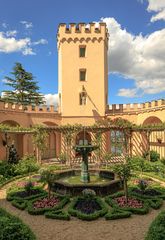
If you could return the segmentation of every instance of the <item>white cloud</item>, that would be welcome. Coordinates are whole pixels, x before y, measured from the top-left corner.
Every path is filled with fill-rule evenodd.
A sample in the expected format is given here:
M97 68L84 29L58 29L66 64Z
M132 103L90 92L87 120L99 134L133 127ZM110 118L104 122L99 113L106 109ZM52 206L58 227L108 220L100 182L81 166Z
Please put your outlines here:
M24 21L20 21L20 23L24 25L26 29L32 28L33 26L32 22Z
M151 22L154 22L160 20L164 20L165 22L165 9L161 11L157 14L153 16L152 15Z
M29 45L30 43L30 39L28 38L21 39L17 40L13 37L8 38L4 36L4 33L0 32L0 52L7 53L17 52L21 51L21 52L25 50Z
M44 95L46 103L46 105L53 105L57 107L58 105L58 94L48 94Z
M138 97L137 93L137 89L127 89L123 88L121 89L120 89L117 95L119 96L131 98Z
M153 16L152 16L150 21L153 22L160 20L164 20L165 22L165 0L148 0L148 4L147 11L149 12L153 12L157 13Z
M53 105L54 105L56 109L58 106L58 94L45 94L44 97L45 104L48 106ZM1 96L2 98L5 97L5 92L1 92ZM6 83L6 79L1 80Z
M8 25L4 22L3 24L2 22L2 26L3 28L7 28Z
M126 29L122 29L121 25L113 18L101 18L107 24L108 30L110 34L109 43L108 59L109 65L109 72L114 73L120 74L126 78L130 79L135 81L135 88L131 89L120 89L118 95L126 96L135 94L137 96L145 94L150 94L159 93L165 90L165 29L157 31L143 37L142 34L134 35L126 31ZM127 92L124 95L124 91Z
M32 42L30 38L16 39L15 36L17 33L17 31L15 30L11 31L7 31L6 33L4 32L0 32L0 53L7 53L20 52L24 55L36 55L36 54L33 49L32 46L37 45L41 45L46 44L48 43L46 39L41 39L35 42Z
M5 33L7 37L13 37L11 36L15 37L17 35L17 31L15 30L10 30L12 31L8 31Z
M48 44L48 41L45 39L41 39L37 41L32 43L33 45L37 45L42 44L43 45Z
M27 47L22 51L23 55L27 56L25 55L36 55L36 54L33 50L32 48L28 47Z

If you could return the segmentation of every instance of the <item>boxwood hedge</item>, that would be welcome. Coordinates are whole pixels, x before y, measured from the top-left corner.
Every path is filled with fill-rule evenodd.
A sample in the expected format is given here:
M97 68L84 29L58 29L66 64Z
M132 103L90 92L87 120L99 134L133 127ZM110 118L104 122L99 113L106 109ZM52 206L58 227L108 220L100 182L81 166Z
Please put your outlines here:
M141 214L141 215L145 214L149 212L149 202L146 200L139 198L135 198L143 202L143 208L139 208L127 207L122 208L120 207L119 206L114 200L114 198L123 196L123 193L122 192L118 192L118 193L108 196L105 199L106 203L109 205L113 208L118 209L124 211L130 212L136 214ZM132 197L131 194L130 197Z
M120 209L116 208L112 208L105 216L105 219L108 220L112 220L124 218L127 218L131 216L131 212L127 211L124 211Z
M27 226L17 217L11 215L4 210L5 209L0 208L0 240L36 240L36 238L35 236L28 226Z
M34 187L33 189L39 190L40 193L34 194L30 196L26 197L21 197L17 196L17 193L20 192L24 191L24 189L20 189L19 191L12 191L7 194L7 199L8 201L17 200L31 200L35 198L42 197L40 196L44 196L48 193L46 191L39 187Z
M66 212L62 210L55 210L53 211L48 211L45 213L45 217L48 218L53 219L66 220L70 220L70 215Z
M27 209L29 213L29 214L34 215L41 215L45 213L46 211L62 209L66 204L70 201L68 197L60 196L57 197L61 199L60 200L59 204L58 204L54 207L50 209L51 208L42 208L34 209L33 206L34 202L38 200L40 200L46 196L41 196L43 197L36 198L30 201L28 201L28 204Z
M21 210L24 210L25 209L27 205L27 201L25 200L14 200L11 202L13 206Z
M91 199L95 199L100 206L101 208L101 210L98 210L93 213L89 214L82 213L82 212L76 209L75 210L75 205L76 205L78 201L85 199L85 197L81 197L79 196L75 198L70 205L68 209L68 213L72 215L73 216L77 217L82 220L86 220L89 221L94 220L105 215L107 213L108 209L105 203L98 197L91 197Z
M151 224L149 228L149 230L146 237L145 236L145 240L165 240L165 211L162 211Z
M160 193L160 195L151 196L149 195L145 195L135 192L134 190L138 188L135 187L131 187L129 192L130 192L131 195L139 197L145 199L153 199L157 198L155 199L161 198L165 200L165 191L161 188L156 187L158 188L152 188L154 189Z

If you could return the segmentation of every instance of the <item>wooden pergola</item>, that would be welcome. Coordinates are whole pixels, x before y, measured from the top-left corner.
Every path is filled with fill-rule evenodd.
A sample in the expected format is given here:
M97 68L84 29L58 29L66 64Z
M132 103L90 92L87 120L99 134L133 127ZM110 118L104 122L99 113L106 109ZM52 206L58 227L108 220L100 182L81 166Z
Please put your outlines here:
M131 156L133 155L132 149L132 145L133 139L135 134L138 133L141 135L145 135L148 145L148 150L149 152L151 146L164 147L165 150L165 128L164 126L160 127L161 126L147 127L148 126L138 128L135 126L117 126L113 125L107 126L84 126L78 125L76 126L66 125L64 126L42 126L42 129L50 133L52 132L61 134L65 141L67 141L67 136L69 140L68 142L64 142L65 145L70 144L70 155L72 151L73 152L72 148L75 143L75 137L80 131L88 132L91 134L95 135L99 133L100 135L107 134L107 137L111 138L111 135L108 135L111 131L117 132L121 132L123 135L122 148L124 152L124 155ZM27 134L30 135L34 134L35 130L35 128L30 127L32 128L18 129L14 128L4 129L0 129L0 132L4 134L5 138L6 142L7 140L7 135L10 134L19 134L23 135ZM159 138L155 139L151 142L151 135L154 133L159 133ZM71 155L70 158L72 158ZM7 152L7 147L6 150Z

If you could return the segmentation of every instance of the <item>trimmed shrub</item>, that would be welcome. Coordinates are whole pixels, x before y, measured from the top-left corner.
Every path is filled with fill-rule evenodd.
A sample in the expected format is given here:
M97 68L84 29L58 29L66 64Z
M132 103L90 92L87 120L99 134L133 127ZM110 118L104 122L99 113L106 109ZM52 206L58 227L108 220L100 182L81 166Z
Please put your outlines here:
M82 192L82 195L85 197L89 197L96 196L96 192L94 190L86 188L86 190L85 188Z
M148 181L147 181L143 179L139 179L138 184L139 189L143 192L145 191L148 186Z
M160 158L162 159L160 160L162 164L163 163L165 166L165 156L164 158Z
M100 217L105 215L107 213L108 209L104 202L98 197L93 197L89 198L88 196L88 198L84 197L76 197L72 202L70 206L69 205L68 213L72 215L73 216L77 217L82 220L86 220L89 221L94 220ZM82 201L86 199L90 200L88 199L94 200L99 204L100 208L100 210L97 210L92 213L88 214L84 213L79 210L76 209L76 203L77 205L78 201Z
M129 160L132 167L131 166L132 170L137 171L144 172L148 171L147 172L153 171L152 170L151 162L150 162L144 158L142 157L137 156L133 157Z
M127 211L135 214L141 214L141 215L145 214L149 212L149 204L147 200L145 201L144 199L137 197L135 198L138 200L142 201L143 205L143 207L141 208L127 207L123 207L123 208L118 205L114 199L115 198L123 196L123 195L121 192L119 196L119 194L114 194L107 197L106 197L105 201L113 208L118 209L123 211ZM133 196L129 194L129 197L135 197Z
M10 178L17 175L15 172L15 166L17 165L7 163L6 161L0 161L0 175L1 175L5 178Z
M150 153L150 160L151 162L155 162L159 160L160 158L160 154L153 150L151 150Z
M162 206L163 202L163 199L157 198L158 199L154 198L156 199L150 199L148 200L150 207L152 207L154 209L158 209Z
M145 240L165 240L165 211L162 211L156 218L152 223L149 228L149 230L146 237L145 236Z
M62 210L58 210L54 211L48 211L45 213L45 217L48 218L52 219L65 220L70 220L70 215L66 212L65 212Z
M113 208L115 209L111 209L105 216L105 219L108 220L113 220L118 219L127 218L131 216L131 212L127 211L123 211L117 208Z
M35 156L31 155L25 155L19 162L16 166L15 164L15 174L17 175L21 175L29 173L38 171L40 167L39 166L39 165L36 160Z
M30 196L25 197L19 196L18 195L19 192L23 192L25 190L23 189L22 189L18 191L12 191L7 194L7 199L8 201L17 200L31 200L35 198L42 197L40 196L44 196L48 193L46 191L41 188L37 187L34 187L33 190L38 190L39 192L40 193L30 195Z
M36 238L34 234L32 232L29 227L24 224L18 217L13 216L8 213L3 209L0 208L0 239L3 240L36 240Z
M14 200L11 202L13 206L21 210L24 210L25 209L27 205L27 201L19 200Z
M130 194L137 197L145 200L146 198L146 200L151 199L151 200L154 199L165 199L165 192L161 189L163 188L148 188L146 191L153 191L157 193L152 195L147 194L146 195L144 190L144 192L139 192L141 191L137 188L135 187L131 187L133 188L130 188Z

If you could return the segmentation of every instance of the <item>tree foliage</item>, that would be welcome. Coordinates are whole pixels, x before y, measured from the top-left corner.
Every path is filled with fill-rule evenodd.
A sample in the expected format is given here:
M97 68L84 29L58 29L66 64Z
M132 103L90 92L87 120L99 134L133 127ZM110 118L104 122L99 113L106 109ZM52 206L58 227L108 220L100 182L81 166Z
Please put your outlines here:
M39 163L41 159L41 153L43 153L45 149L46 151L47 147L46 140L48 137L48 131L45 129L44 129L42 125L40 126L41 125L37 125L32 129L34 129L33 136L33 143L36 145L37 149L37 159Z
M39 181L46 183L48 186L48 196L49 200L51 196L51 189L54 182L54 181L58 179L58 175L54 174L51 170L43 169L42 168L40 172L41 176L41 180Z
M126 163L116 164L113 168L113 170L123 182L124 184L124 189L126 200L127 203L128 201L128 188L127 183L131 176L131 164L128 162L124 162Z
M11 90L7 90L3 91L4 93L4 95L3 100L13 103L18 103L23 105L27 105L31 104L38 105L44 103L43 98L43 96L38 92L39 88L36 81L34 81L34 75L33 77L32 73L28 72L23 68L22 64L17 62L14 67L12 72L11 73L13 77L13 78L7 76L5 77L6 81L6 86L8 86L13 89Z

